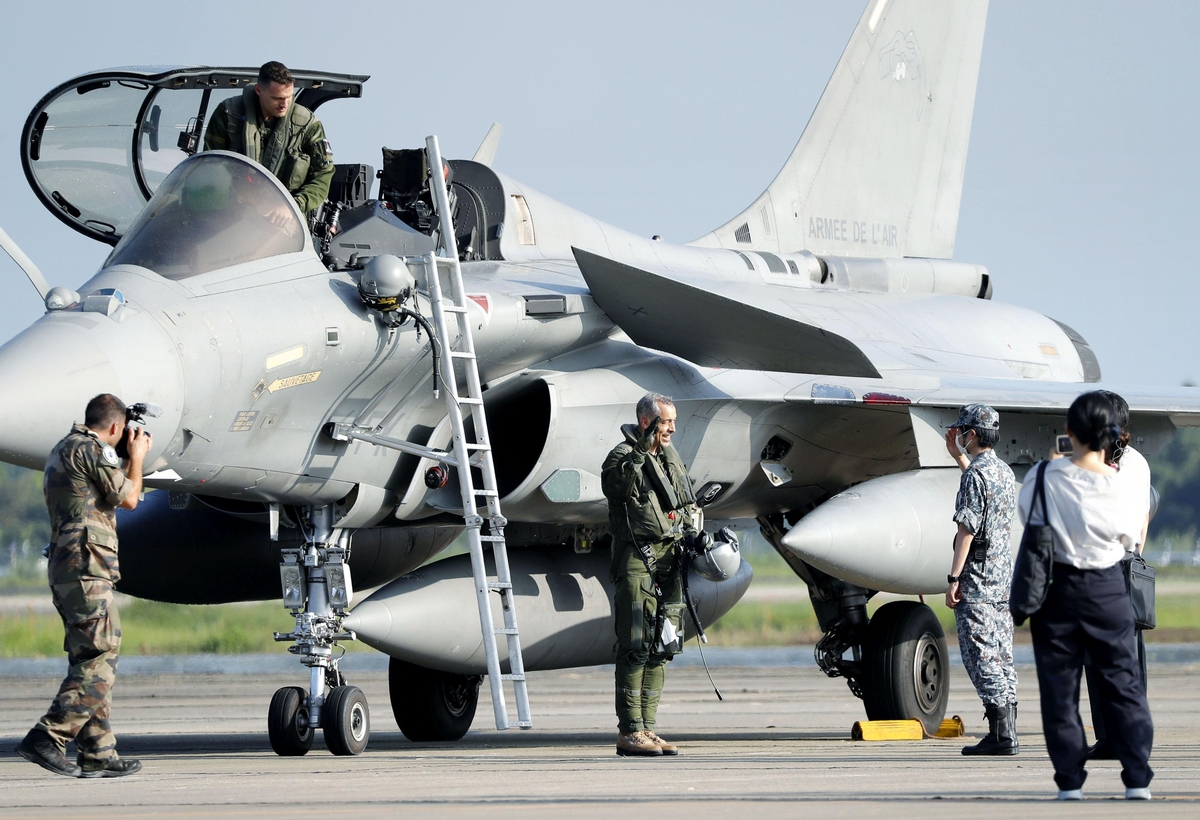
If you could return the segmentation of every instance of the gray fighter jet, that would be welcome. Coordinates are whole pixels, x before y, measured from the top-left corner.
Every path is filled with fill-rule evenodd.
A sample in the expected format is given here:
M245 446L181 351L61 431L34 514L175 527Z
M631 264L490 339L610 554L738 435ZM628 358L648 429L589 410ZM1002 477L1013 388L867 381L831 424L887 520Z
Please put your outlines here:
M596 221L493 169L496 130L472 160L450 160L447 197L436 148L385 152L379 180L367 165L339 166L330 200L312 223L261 165L227 152L196 153L207 113L254 80L254 69L193 67L109 70L78 77L51 91L29 115L20 148L31 187L56 217L114 250L78 292L50 286L6 236L5 244L46 300L47 314L0 349L0 389L39 411L38 424L8 424L0 438L0 458L37 469L92 395L104 391L159 406L146 502L120 518L124 591L153 599L197 604L280 598L297 615L292 648L312 670L311 687L282 689L270 706L272 740L280 754L302 754L320 726L335 753L361 752L369 723L365 700L337 671L337 643L355 636L392 656L391 705L401 728L413 739L460 738L472 721L482 674L497 675L480 617L519 615L524 670L611 663L613 643L600 465L640 396L651 389L676 398L679 448L710 527L752 521L808 585L824 635L816 654L827 675L845 677L872 719L917 717L935 731L946 709L948 659L943 631L929 607L911 599L866 609L875 593L940 594L949 567L958 471L946 453L941 430L962 403L986 401L1004 414L1000 453L1019 473L1050 450L1072 398L1100 382L1099 362L1082 336L1054 319L992 300L992 277L982 265L951 261L986 14L985 0L873 0L863 14L794 152L762 195L734 219L686 246L654 241ZM1130 400L1138 448L1151 453L1200 416L1195 392L1115 388ZM298 100L309 107L360 95L366 77L297 71ZM716 620L740 598L751 578L747 564L730 579L691 582L702 620ZM511 561L460 556L426 564L470 524L481 542L515 547ZM448 260L463 288L438 295L433 281ZM485 496L491 536L462 496ZM511 678L522 676L511 646L497 656ZM479 401L443 380L469 384L478 376ZM444 308L461 323L447 332L435 315ZM283 226L264 218L282 205L292 216ZM379 588L360 603L353 589Z

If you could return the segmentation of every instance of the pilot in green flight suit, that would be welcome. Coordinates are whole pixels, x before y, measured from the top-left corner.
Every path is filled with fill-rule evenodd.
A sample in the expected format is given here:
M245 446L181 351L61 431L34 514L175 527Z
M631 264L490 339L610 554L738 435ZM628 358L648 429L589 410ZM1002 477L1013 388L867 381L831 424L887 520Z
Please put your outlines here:
M224 100L214 111L205 133L204 150L230 150L244 155L260 163L274 174L294 197L303 213L315 211L327 197L334 170L332 151L321 123L310 110L293 102L294 80L288 69L280 62L272 61L261 66L256 86L245 88L240 96Z
M651 393L642 398L637 405L638 424L621 427L626 440L609 452L602 469L602 488L608 501L612 551L611 573L615 586L614 606L617 641L615 681L618 727L617 755L675 755L679 750L655 734L656 714L665 678L665 664L683 647L683 602L678 542L695 531L695 500L686 466L669 442L675 430L676 410L669 397Z

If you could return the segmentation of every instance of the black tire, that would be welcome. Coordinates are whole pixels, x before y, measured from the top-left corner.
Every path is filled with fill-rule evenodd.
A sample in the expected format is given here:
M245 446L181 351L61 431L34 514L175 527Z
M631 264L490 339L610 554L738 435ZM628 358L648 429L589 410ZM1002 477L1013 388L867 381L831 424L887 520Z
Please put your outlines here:
M913 601L896 601L880 607L868 625L863 661L866 671L864 701L868 720L898 720L914 718L922 722L928 734L936 733L946 712L949 691L948 656L944 631L932 610L924 604Z
M370 735L369 709L365 695L360 689L354 686L345 685L332 688L323 706L322 717L322 728L327 747L332 754L339 756L348 756L361 754L367 746Z
M299 687L285 687L278 690L272 698L268 713L268 729L271 746L278 756L303 756L311 749L314 733L308 718L307 695L306 691Z
M464 736L472 724L477 706L481 678L437 671L392 658L389 667L389 691L393 713L400 729L409 740L420 742L455 741Z

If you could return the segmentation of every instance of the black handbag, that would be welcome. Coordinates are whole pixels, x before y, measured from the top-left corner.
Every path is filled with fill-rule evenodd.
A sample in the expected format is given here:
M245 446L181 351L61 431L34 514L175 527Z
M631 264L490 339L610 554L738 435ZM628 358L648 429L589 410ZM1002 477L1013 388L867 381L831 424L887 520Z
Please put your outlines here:
M1152 630L1156 628L1155 593L1155 569L1147 564L1141 555L1135 554L1125 560L1125 570L1127 585L1130 594L1136 628L1140 630Z
M1044 486L1044 474L1047 463L1043 461L1037 465L1036 481L1029 514L1015 562L1009 601L1010 610L1015 625L1019 626L1040 609L1045 601L1052 579L1052 571L1054 552L1054 537L1047 513ZM1041 524L1034 524L1035 514L1040 500L1041 506Z

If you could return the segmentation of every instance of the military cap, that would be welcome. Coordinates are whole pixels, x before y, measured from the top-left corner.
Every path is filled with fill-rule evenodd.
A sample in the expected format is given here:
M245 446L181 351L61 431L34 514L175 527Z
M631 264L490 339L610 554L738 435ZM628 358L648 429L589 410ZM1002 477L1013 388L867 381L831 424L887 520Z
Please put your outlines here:
M957 419L945 427L952 428L969 428L998 430L1000 425L999 415L997 411L987 405L979 403L974 403L960 407Z

